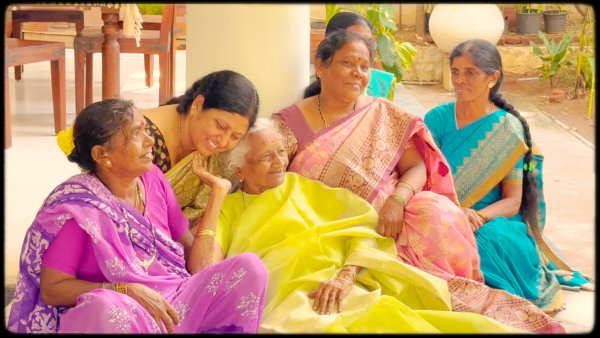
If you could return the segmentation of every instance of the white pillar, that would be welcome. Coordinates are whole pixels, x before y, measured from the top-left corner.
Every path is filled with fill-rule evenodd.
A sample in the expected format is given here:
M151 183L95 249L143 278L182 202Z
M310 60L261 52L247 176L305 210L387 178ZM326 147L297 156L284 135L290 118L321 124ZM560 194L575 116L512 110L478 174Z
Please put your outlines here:
M310 51L310 9L308 4L275 4L271 5L255 4L186 4L187 35L186 40L186 88L190 87L194 82L210 72L227 69L242 73L256 86L260 99L259 116L267 117L281 109L301 99L303 91L309 83Z

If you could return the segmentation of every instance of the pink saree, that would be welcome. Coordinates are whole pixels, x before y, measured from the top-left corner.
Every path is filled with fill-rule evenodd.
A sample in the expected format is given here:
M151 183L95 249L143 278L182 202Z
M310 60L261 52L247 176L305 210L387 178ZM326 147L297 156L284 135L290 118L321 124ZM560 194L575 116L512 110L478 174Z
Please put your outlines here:
M474 237L458 204L449 166L420 118L402 110L387 100L376 98L373 102L316 133L311 130L297 106L291 106L274 115L274 119L284 135L291 159L288 170L322 182L332 187L344 187L355 193L373 205L376 210L380 209L397 184L399 175L396 167L404 150L410 145L416 147L423 158L427 168L427 179L423 189L407 202L404 218L404 229L396 240L399 259L407 263L439 276L459 276L484 281L479 268L479 258Z

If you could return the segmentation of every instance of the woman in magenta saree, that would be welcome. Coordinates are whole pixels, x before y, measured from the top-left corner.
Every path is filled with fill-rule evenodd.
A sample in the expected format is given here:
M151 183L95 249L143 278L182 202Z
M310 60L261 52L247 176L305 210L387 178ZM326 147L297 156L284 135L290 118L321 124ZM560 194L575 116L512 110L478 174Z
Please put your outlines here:
M187 271L185 257L188 250L183 242L193 237L188 231L188 222L179 208L176 197L159 168L153 165L151 154L152 139L144 132L143 116L127 100L105 100L89 106L79 114L75 124L75 134L88 134L76 138L76 154L71 157L85 170L91 163L78 153L86 153L90 146L77 141L94 139L90 134L102 135L108 128L99 125L106 123L113 126L122 125L120 130L112 130L107 158L93 170L73 176L57 186L47 197L26 234L22 250L19 276L7 328L14 332L40 333L73 332L108 333L158 333L166 331L178 333L221 332L256 332L261 318L266 286L266 272L259 258L252 254L243 254L192 275ZM117 196L114 181L107 168L126 177L123 155L135 151L135 159L125 165L130 171L144 171L133 185L138 194L133 204ZM122 135L127 135L124 147L114 146ZM143 147L132 146L139 139ZM116 118L125 121L113 123ZM105 115L122 116L117 118Z

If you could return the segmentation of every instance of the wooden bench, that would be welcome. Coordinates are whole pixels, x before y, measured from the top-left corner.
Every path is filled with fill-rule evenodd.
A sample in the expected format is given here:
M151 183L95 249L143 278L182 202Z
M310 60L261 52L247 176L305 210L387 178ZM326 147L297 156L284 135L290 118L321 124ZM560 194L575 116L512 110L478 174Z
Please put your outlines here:
M54 42L16 39L12 38L5 38L5 53L4 81L5 89L5 149L9 148L12 144L10 119L11 115L8 68L30 63L46 61L50 61L51 76L55 133L66 129L66 94L65 71L65 44L62 42Z

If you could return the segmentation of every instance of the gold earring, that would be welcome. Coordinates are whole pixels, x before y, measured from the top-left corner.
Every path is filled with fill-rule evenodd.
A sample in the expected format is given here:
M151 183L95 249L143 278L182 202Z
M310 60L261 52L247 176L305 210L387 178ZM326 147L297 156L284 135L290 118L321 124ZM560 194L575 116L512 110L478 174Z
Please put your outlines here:
M489 87L490 89L494 87L495 83L489 83L488 85L488 89Z
M112 167L112 163L111 160L107 160L106 159L105 164L108 168L111 168Z

